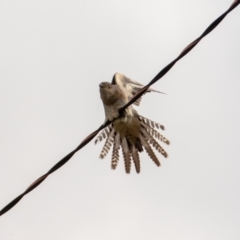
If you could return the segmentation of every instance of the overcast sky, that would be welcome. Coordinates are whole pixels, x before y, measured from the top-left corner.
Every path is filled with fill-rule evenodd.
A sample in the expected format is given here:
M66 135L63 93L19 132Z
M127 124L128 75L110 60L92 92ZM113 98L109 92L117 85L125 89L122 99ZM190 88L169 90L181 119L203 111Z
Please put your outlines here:
M158 155L162 164L159 169L145 153L141 153L141 174L136 174L133 168L130 175L126 175L122 158L115 172L110 167L110 155L103 160L98 159L103 143L96 146L91 142L74 156L67 164L53 174L9 211L0 218L0 240L50 240L54 239L121 240L139 239L164 240L205 240L240 239L240 106L240 8L238 7L209 35L204 39L163 78L152 87L168 95L153 93L145 95L138 112L144 116L165 125L164 135L170 139L172 145L165 147L170 157L165 159ZM30 0L2 0L0 10L0 110L0 210L21 193L36 179L46 172L58 161L72 150L104 121L104 113L99 94L99 82L111 81L113 74L118 71L144 84L148 83L160 70L177 56L185 46L200 35L208 25L226 10L233 2L228 0L176 1L128 1L44 0L40 1Z

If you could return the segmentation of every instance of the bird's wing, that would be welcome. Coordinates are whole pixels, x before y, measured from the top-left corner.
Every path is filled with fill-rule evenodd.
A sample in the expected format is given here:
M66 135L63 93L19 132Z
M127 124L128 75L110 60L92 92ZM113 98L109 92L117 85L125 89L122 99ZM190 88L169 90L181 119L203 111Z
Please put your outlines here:
M112 80L112 84L117 84L124 93L128 99L128 101L142 88L145 86L129 78L124 75L119 73L115 73ZM139 106L141 101L141 97L133 103L136 105ZM150 88L146 91L149 92L154 92L163 93L161 92L160 92L151 88Z

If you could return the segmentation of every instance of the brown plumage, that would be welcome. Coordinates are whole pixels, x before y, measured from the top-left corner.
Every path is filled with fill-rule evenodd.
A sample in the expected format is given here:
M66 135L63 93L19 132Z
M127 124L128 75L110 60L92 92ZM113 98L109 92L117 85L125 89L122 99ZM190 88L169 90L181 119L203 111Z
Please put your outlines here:
M111 166L113 170L114 169L115 170L117 166L119 159L119 155L120 143L121 145L120 140L120 135L119 133L115 133L114 143L113 147L112 156Z
M157 140L160 140L162 143L169 144L171 143L162 135L156 129L164 130L164 126L151 120L139 115L132 105L127 108L122 116L119 118L118 109L125 105L131 98L143 85L131 80L120 74L115 74L114 82L110 83L104 82L100 84L100 94L103 104L105 112L106 120L115 120L113 123L100 132L95 141L96 144L104 139L106 139L102 150L100 154L100 158L104 158L106 156L113 145L111 165L112 169L116 169L119 159L119 151L121 147L125 166L126 173L130 173L131 167L131 162L133 162L137 173L140 173L140 161L139 154L144 148L149 156L157 166L160 166L160 162L157 157L152 148L153 147L166 158L168 156L166 152ZM135 105L139 105L140 101L138 101ZM155 91L151 89L148 91Z

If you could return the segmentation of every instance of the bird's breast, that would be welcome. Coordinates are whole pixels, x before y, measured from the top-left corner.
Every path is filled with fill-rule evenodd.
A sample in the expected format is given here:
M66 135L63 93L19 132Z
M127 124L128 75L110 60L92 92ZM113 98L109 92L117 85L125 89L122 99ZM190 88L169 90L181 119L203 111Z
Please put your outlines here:
M125 115L127 116L118 119L114 121L113 126L116 132L120 132L119 133L122 139L124 137L130 138L128 137L134 137L138 138L140 134L140 122L137 116L131 115Z

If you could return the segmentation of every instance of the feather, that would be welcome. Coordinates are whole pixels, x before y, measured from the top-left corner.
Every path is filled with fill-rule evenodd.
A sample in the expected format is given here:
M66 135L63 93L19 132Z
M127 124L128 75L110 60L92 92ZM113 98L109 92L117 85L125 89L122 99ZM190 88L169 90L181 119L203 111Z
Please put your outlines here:
M113 145L112 157L111 164L111 168L115 170L117 166L119 159L119 155L120 141L120 137L119 133L116 133Z
M153 151L151 147L148 143L146 139L141 135L140 134L140 138L139 136L141 142L149 156L157 166L160 166L161 165L160 162Z
M141 122L141 125L148 131L150 135L163 142L168 145L170 144L170 141L157 131L153 128L150 127L143 122Z
M114 140L113 136L115 132L115 131L113 128L112 130L107 138L100 154L100 158L103 159L108 153L111 147Z
M131 165L131 156L129 150L128 144L126 139L127 138L123 137L121 142L123 155L124 160L125 168L126 173L130 173Z
M117 84L127 97L128 101L140 90L145 86L136 81L129 78L124 75L119 73L115 73L113 77L112 82L113 85ZM139 106L141 101L141 97L132 104ZM148 88L147 92L154 92L163 93L151 88Z
M142 128L141 131L150 144L160 153L161 153L166 159L168 155L167 153L160 145L146 130Z
M131 148L131 152L133 160L135 167L137 173L140 173L140 161L138 151L134 145L132 145Z
M151 120L139 115L139 119L141 123L142 122L148 126L152 128L159 128L157 129L161 128L163 130L165 129L164 126Z
M112 129L112 125L110 125L108 126L101 131L95 140L94 144L95 143L96 144L100 142L107 137L108 137Z

